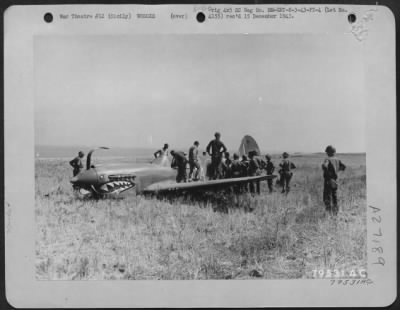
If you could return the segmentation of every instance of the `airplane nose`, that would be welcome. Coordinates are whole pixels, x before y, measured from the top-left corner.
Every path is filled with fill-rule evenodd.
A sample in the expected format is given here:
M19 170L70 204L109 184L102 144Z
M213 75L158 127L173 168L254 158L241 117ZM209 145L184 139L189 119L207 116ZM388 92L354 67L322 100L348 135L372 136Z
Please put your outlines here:
M71 183L74 184L78 185L79 183L80 185L87 184L85 185L96 184L98 181L98 179L96 171L93 169L89 169L91 170L85 170L81 172L70 180Z

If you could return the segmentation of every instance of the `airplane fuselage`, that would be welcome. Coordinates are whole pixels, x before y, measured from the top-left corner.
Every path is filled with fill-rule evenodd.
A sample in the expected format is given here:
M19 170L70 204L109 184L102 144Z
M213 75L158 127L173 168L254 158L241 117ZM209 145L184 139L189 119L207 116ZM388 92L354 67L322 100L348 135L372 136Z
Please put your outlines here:
M169 167L147 164L105 164L103 165L98 165L89 169L84 170L71 180L71 181L75 186L92 193L100 195L111 194L117 194L135 188L136 193L141 193L148 186L154 183L170 180L175 180L177 171Z

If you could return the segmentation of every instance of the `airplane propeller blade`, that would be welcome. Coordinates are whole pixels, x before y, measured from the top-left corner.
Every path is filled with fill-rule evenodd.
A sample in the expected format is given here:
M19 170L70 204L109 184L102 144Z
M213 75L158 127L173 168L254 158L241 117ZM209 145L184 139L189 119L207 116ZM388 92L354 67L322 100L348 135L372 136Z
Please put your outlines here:
M98 149L108 149L106 150L110 149L110 148L102 146L91 150L90 150L87 156L87 161L86 168L88 171L91 167L91 157L93 152Z

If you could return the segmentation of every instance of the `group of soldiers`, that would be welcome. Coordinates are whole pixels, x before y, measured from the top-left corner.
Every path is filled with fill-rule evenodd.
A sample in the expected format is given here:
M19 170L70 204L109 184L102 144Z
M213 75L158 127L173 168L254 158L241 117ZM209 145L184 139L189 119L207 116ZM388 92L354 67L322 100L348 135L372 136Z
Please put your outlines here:
M261 175L265 171L267 175L271 175L275 172L275 167L271 160L271 156L268 154L263 157L256 151L251 151L246 155L240 156L235 152L232 159L225 145L221 140L221 134L217 131L214 136L215 138L209 142L203 156L209 155L210 159L206 160L205 164L201 165L199 155L199 141L195 141L189 149L188 154L184 152L171 150L172 162L170 166L178 170L176 179L177 183L197 181L205 177L201 167L207 167L205 174L211 180L227 178L235 178ZM290 182L293 175L292 170L297 167L289 159L289 154L285 151L282 155L283 159L280 165L278 184L282 186L282 193L288 193L290 190ZM168 155L168 149L169 145L165 144L163 148L154 153L155 158L162 156ZM260 192L260 182L249 183L249 188L250 192ZM268 188L271 193L273 190L273 179L268 179ZM187 166L189 166L189 174L187 177Z
M241 157L235 152L232 159L225 145L221 140L221 133L215 132L215 138L209 142L203 155L210 155L211 160L202 165L200 164L199 151L199 142L195 141L189 149L188 156L185 152L171 150L170 153L173 159L171 163L171 167L177 169L176 183L196 181L205 178L202 166L207 167L206 175L212 180L227 178L236 178L261 175L265 171L267 175L273 175L275 168L270 155L268 154L263 157L256 151L250 151L248 156L244 155ZM337 195L338 185L337 181L339 172L344 171L346 167L339 159L335 157L336 151L334 147L330 145L325 148L327 156L322 164L324 182L323 195L323 200L327 211L335 215L338 213L338 204ZM289 158L289 154L285 151L282 155L282 160L279 165L279 178L277 183L282 187L282 193L288 193L290 190L290 183L293 176L293 170L297 168ZM73 169L73 176L77 175L83 167L82 161L84 154L81 150L77 157L69 162ZM240 192L247 191L260 193L260 182L249 182L249 188L242 186L236 189ZM154 158L162 157L166 158L168 155L169 144L164 144L163 148L154 153ZM269 192L273 192L273 179L267 179ZM189 165L189 175L187 178L187 165Z
M227 178L236 178L261 175L265 171L267 175L272 175L275 171L275 165L271 160L271 156L268 154L263 157L256 151L250 151L247 156L234 153L232 159L225 145L221 140L221 134L216 131L214 139L209 142L203 156L209 155L211 159L201 166L199 155L199 141L195 141L189 149L188 155L184 152L171 150L172 160L171 167L178 169L177 170L176 182L188 182L201 180L201 173L204 179L204 172L202 172L202 166L207 168L206 175L212 180ZM327 156L322 164L324 182L323 199L327 211L335 215L338 213L338 206L337 195L338 185L337 181L339 172L344 171L346 167L340 160L335 157L336 151L334 147L330 145L325 150ZM287 194L290 190L290 185L293 175L293 170L297 168L294 163L289 159L289 153L283 152L278 172L279 176L277 183L282 188L281 192ZM260 182L249 182L249 189L246 185L237 188L240 192L247 191L260 193ZM163 148L153 155L156 157L168 154L168 144L165 144ZM274 191L272 179L267 179L268 187L270 193ZM187 177L187 167L189 164L189 174Z

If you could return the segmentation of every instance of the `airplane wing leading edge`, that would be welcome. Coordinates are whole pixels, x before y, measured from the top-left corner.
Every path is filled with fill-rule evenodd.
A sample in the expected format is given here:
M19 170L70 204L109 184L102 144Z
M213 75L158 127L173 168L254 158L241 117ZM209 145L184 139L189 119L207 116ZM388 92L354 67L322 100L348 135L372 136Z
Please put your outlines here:
M212 189L219 189L229 187L238 184L244 184L249 183L255 181L259 181L276 178L276 175L260 175L262 176L247 177L213 180L205 181L201 181L186 183L179 183L168 181L151 184L151 185L144 189L144 193L153 193L187 191L194 191Z

